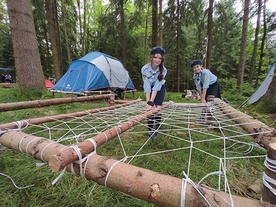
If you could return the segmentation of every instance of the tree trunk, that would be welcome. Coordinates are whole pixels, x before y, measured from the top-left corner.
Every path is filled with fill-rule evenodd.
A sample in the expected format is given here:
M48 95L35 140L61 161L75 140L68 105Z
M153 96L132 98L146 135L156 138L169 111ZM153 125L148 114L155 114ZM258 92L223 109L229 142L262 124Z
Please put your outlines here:
M252 85L254 75L255 71L256 60L258 47L258 39L260 27L260 20L262 4L262 0L258 0L258 4L257 19L255 31L255 35L253 51L251 58L250 71L250 73L248 82Z
M258 84L258 80L261 73L262 64L264 55L265 54L264 50L265 46L265 42L267 33L266 14L266 0L264 0L263 11L263 34L261 43L260 52L260 58L258 67L258 71L255 82L255 88Z
M163 31L162 31L163 29L162 24L163 26L162 21L163 9L162 4L162 0L159 0L159 24L158 22L159 28L158 26L159 30L159 45L161 45L162 47L163 43Z
M46 15L48 23L48 26L50 38L52 53L54 67L55 77L57 81L61 78L62 75L60 65L61 60L60 59L61 56L59 51L60 49L59 32L57 12L57 8L56 1L54 0L45 0Z
M249 12L249 8L250 0L245 0L244 7L243 11L244 11L243 17L242 34L241 40L240 53L238 69L237 78L237 87L238 91L242 92L242 88L244 73L245 66L246 50L246 45L248 28Z
M176 91L179 92L180 90L180 43L181 45L180 40L180 35L181 37L180 30L181 32L180 27L181 27L180 22L180 4L179 0L177 0L177 42L176 49L177 47L176 54L176 73L177 83L177 87Z
M125 66L126 66L127 62L126 51L126 36L125 25L125 21L124 4L124 0L120 0L119 4L120 12L120 16L121 20L120 24L121 28L120 32L121 34L120 33L121 41L121 49L122 61Z
M72 61L71 57L70 44L69 46L70 39L68 37L68 30L67 26L66 21L68 14L65 8L62 5L61 10L62 14L63 18L62 17L63 25L65 25L63 29L64 31L64 39L66 48L67 58L68 63L70 63Z
M157 10L158 4L157 0L152 0L152 45L153 47L158 45L158 19Z
M208 18L207 31L207 42L206 59L206 68L210 69L211 71L211 59L212 43L212 36L213 20L213 8L214 0L209 0Z
M33 17L30 0L23 1L17 0L7 0L7 4L9 12L10 26L11 31L12 35L12 39L14 55L16 70L16 77L17 83L21 91L28 89L40 89L45 90L44 77L41 65L41 62L38 48L38 44L36 39L36 35Z

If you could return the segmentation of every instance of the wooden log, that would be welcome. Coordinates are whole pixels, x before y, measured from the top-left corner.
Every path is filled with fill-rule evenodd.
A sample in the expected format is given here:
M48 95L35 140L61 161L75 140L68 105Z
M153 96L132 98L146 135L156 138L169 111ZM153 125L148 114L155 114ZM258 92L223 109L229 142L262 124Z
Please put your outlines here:
M43 100L26 101L20 102L4 103L0 104L0 112L16 110L24 109L29 108L42 107L52 105L56 105L68 103L79 102L89 101L93 100L110 99L113 97L114 100L114 94L107 94L105 95L101 95L85 96L75 97L63 98L59 98Z
M26 120L22 120L15 122L3 124L0 124L0 132L3 131L11 129L15 129L19 128L18 124L19 126L20 124L21 128L25 127L29 124L39 124L48 122L52 122L56 120L62 120L74 117L80 117L85 115L99 112L103 111L107 111L112 110L118 108L124 107L129 105L137 103L140 100L137 100L133 101L117 105L106 107L94 109L71 113L65 114L56 115L52 116L48 116L37 118L30 119Z
M263 175L263 180L264 184L262 196L263 200L270 203L275 205L276 207L276 143L270 143L267 150L267 157L265 161L265 165L266 167L265 171Z
M144 114L136 116L136 117L121 124L117 126L115 126L101 133L100 133L92 138L96 144L98 146L102 146L101 145L117 136L117 135L122 133L144 120L148 117L158 112L165 107L166 107L171 103L167 102L162 106L150 111L148 111ZM68 148L52 156L49 161L49 166L52 170L54 172L60 171L61 170L68 165L75 161L79 159L78 154L76 154L74 149L70 148ZM90 141L92 139L89 139L77 144L77 148L78 148L82 156L84 157L88 154L95 149L94 143Z
M219 99L215 99L215 104L219 105L222 111L230 118L241 125L241 127L253 136L255 142L264 147L267 151L267 159L272 160L268 164L272 166L265 165L266 167L263 178L263 185L264 183L262 197L265 202L268 202L276 205L276 184L275 186L276 180L276 164L272 164L276 162L276 130L253 118L244 113L237 110L232 107ZM265 178L270 179L275 183L268 182L269 187L267 187L266 181L264 181Z
M215 104L219 106L223 113L224 113L231 119L235 122L239 124L242 128L253 136L255 142L267 149L269 144L271 143L275 143L276 141L276 137L274 133L275 129L272 128L268 126L256 119L242 112L237 110L225 102L217 98L215 98Z
M168 207L179 207L182 203L182 206L191 207L209 206L216 207L243 206L241 207L267 207L272 205L265 202L261 202L255 199L246 198L228 194L202 185L192 185L192 182L187 181L167 175L162 174L149 170L123 163L116 160L95 154L90 154L82 165L73 162L73 167L68 166L66 170L70 172L74 169L73 173L82 176L88 180L92 180L101 185L117 190L133 197L139 198L159 206ZM47 139L15 131L10 131L0 135L0 143L4 146L31 155L35 158L48 163L50 156L66 146Z

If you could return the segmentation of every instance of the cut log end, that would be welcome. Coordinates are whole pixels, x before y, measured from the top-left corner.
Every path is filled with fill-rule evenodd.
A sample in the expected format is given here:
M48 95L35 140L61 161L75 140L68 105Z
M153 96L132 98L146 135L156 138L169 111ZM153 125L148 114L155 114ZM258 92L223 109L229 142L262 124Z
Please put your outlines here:
M53 155L49 160L48 165L49 163L49 166L52 171L53 172L57 172L61 170L62 168L61 163L58 156L57 155Z

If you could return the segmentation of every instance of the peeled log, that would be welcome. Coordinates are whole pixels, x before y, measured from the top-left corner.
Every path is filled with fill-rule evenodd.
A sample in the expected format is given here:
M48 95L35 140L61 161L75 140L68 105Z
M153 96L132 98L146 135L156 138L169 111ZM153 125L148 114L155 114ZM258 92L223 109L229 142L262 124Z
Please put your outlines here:
M219 105L221 109L229 118L234 119L235 122L241 124L241 127L253 136L255 142L264 147L267 151L267 157L272 160L272 162L276 163L276 130L253 118L235 109L226 103L219 99L215 99L215 104ZM276 205L276 195L268 188L264 184L263 190L262 197L264 201L269 202ZM272 167L267 167L266 165L265 174L270 177L276 183L276 174L275 172L276 166L272 164ZM270 183L272 190L276 191L276 186Z
M85 96L79 97L59 98L42 100L26 101L20 102L4 103L0 104L0 112L16 110L24 109L29 108L42 107L52 105L56 105L68 103L79 102L89 101L94 100L109 99L113 98L114 100L114 94L109 94L105 95L99 95Z
M117 126L111 128L105 131L100 133L92 138L98 146L100 146L106 142L112 139L123 132L127 131L127 130L144 120L148 117L158 112L165 107L166 107L171 103L166 103L161 107L159 107L144 114L137 116L136 117ZM49 166L52 170L53 172L57 172L61 170L68 165L75 161L79 159L78 155L73 148L67 148L62 151L52 156L49 161ZM88 140L86 140L76 145L81 153L82 157L84 157L91 152L95 150L95 148L92 142Z
M267 148L270 143L274 143L276 142L275 129L271 128L263 123L244 113L237 110L225 102L217 98L215 100L215 104L219 106L223 113L224 113L231 119L237 123L246 131L251 134L254 138L255 142L263 146L267 149Z
M88 180L92 180L98 183L132 196L155 204L159 206L168 207L180 207L181 201L184 202L184 197L181 197L181 194L185 195L185 207L203 207L207 206L218 207L230 207L230 195L226 193L201 185L197 186L198 190L203 194L205 199L199 194L189 182L187 182L186 188L182 188L182 179L177 178L166 175L120 162L116 160L95 154L86 158L86 163L82 163L82 171L86 173L82 175ZM2 134L0 137L0 143L4 146L29 154L40 160L48 162L51 155L62 149L67 147L51 140L26 134L22 132L11 131ZM232 195L233 202L232 206L243 207L266 207L271 206L270 204L256 200ZM80 165L76 163L73 163L74 173L80 176ZM71 172L71 167L67 166L67 171ZM207 199L210 205L206 204Z
M34 124L34 125L48 122L52 122L56 120L61 120L74 117L79 117L84 116L88 114L96 113L102 111L107 111L112 110L118 108L124 107L138 102L138 100L134 100L136 101L130 101L123 104L116 105L112 106L94 109L84 111L65 114L56 115L52 116L48 116L37 118L35 118L27 120L23 120L15 122L3 124L0 124L0 132L9 129L18 129L18 122L20 122L20 125L22 128L27 126L29 124Z

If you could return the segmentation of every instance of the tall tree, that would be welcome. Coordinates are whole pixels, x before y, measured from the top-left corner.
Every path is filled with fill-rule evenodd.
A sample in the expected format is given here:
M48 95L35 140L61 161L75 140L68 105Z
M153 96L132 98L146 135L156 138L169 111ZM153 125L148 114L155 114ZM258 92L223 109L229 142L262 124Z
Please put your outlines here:
M244 74L245 65L246 49L246 45L248 28L249 14L249 8L250 0L245 0L244 4L243 13L243 18L242 33L240 49L240 55L238 68L237 79L237 88L240 92L242 89L243 80Z
M83 32L82 39L82 54L85 55L86 53L86 46L87 30L87 2L86 4L87 0L83 0L83 8L84 6L83 10L84 14L83 12L83 29L82 34Z
M7 0L7 4L9 12L10 26L11 31L12 35L12 39L14 55L16 70L17 83L21 91L37 88L38 89L46 89L44 83L44 77L42 69L41 64L35 30L33 16L31 8L31 4L30 0Z
M119 3L120 20L120 29L121 45L121 51L122 61L125 66L127 62L126 51L126 36L125 21L124 4L124 0L120 0Z
M56 0L45 0L46 16L48 22L48 26L50 37L51 47L53 55L54 70L55 74L55 78L58 80L60 79L62 75L60 66L61 62L61 54L60 39L59 41L60 36L57 12L57 4Z
M157 11L158 7L158 1L156 0L152 0L152 46L154 46L158 45L158 17Z
M162 0L159 0L159 23L158 21L159 28L158 26L159 30L159 45L163 45L163 34L162 30L163 28L162 19L163 11Z
M256 59L257 57L258 43L260 41L258 41L260 26L260 20L262 4L262 0L258 0L257 18L256 22L255 35L253 51L251 58L250 69L250 73L248 82L249 82L251 85L253 81L253 77L255 72Z
M212 43L212 36L213 20L213 8L214 0L209 0L208 16L207 31L207 43L206 54L206 58L205 67L209 69L211 69L211 59Z
M258 83L258 79L259 79L258 77L260 76L261 70L263 64L263 60L265 51L264 50L265 46L265 42L267 34L266 13L266 0L264 0L263 9L263 32L261 44L260 49L260 58L258 68L257 76L255 84L257 87Z
M177 87L176 91L179 92L180 90L180 26L181 28L180 21L180 4L179 0L177 0L177 40L176 49L177 47L176 52L176 71L177 75L176 73L177 79Z

